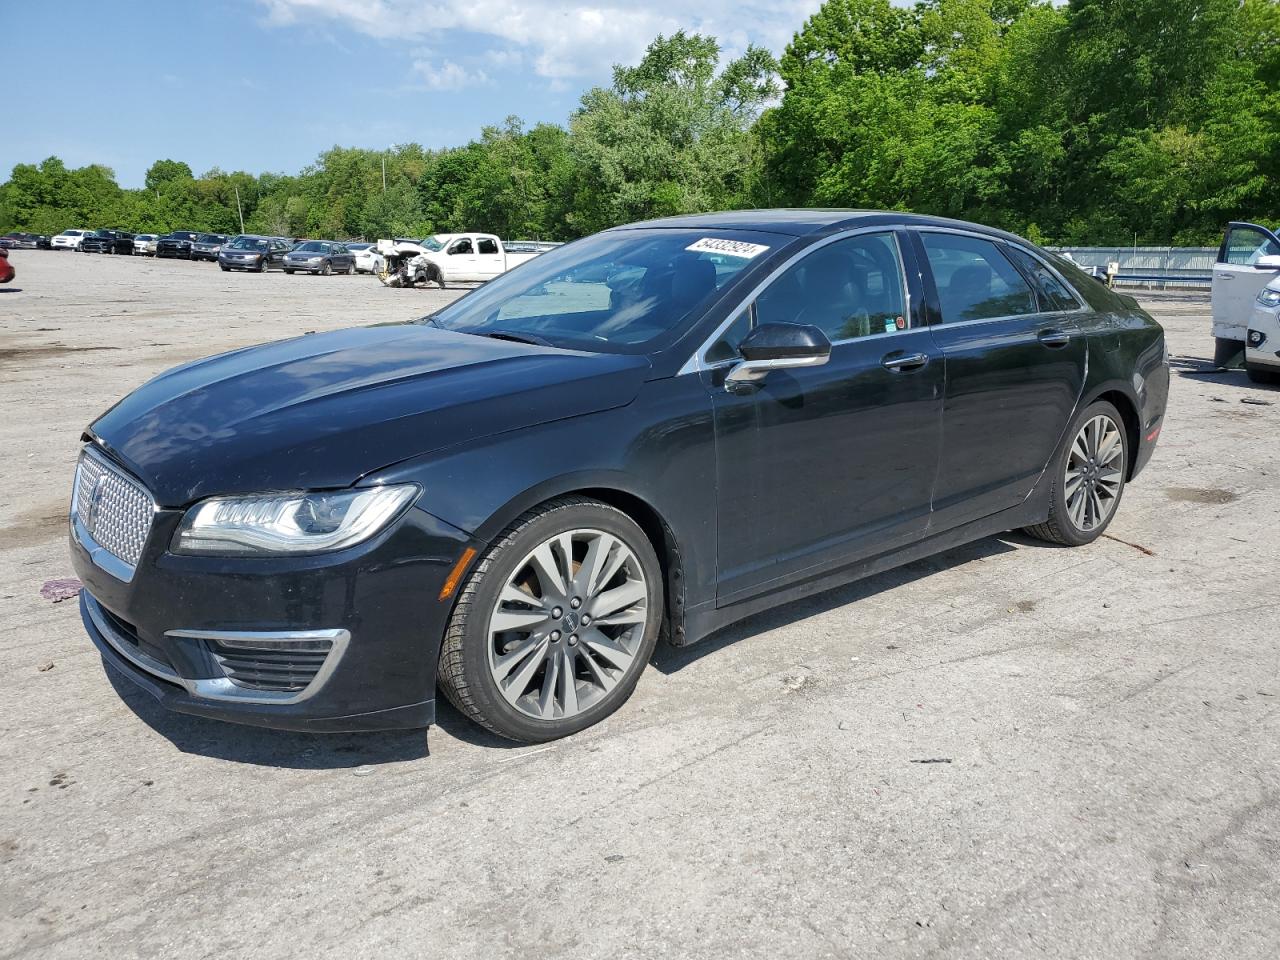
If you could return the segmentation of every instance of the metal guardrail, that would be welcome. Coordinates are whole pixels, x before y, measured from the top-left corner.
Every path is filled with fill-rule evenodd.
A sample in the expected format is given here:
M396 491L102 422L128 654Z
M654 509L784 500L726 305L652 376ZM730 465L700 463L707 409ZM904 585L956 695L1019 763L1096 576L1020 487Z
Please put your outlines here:
M1105 270L1108 263L1118 263L1119 270L1112 282L1116 284L1131 284L1144 285L1151 290L1184 287L1202 288L1211 283L1213 266L1218 252L1216 247L1134 247L1047 247L1052 251L1064 254L1069 253L1076 264L1086 269L1097 267Z

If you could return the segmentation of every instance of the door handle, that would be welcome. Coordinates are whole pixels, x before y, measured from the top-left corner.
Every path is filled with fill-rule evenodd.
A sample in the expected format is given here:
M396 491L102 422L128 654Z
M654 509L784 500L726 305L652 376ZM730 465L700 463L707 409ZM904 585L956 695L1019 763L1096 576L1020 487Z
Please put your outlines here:
M1230 280L1234 279L1234 274L1228 273L1218 273L1217 276L1218 279L1226 280Z
M921 368L927 364L929 357L923 353L918 353L900 356L892 353L885 356L881 362L883 367L892 371L899 372L909 371Z
M1040 332L1038 338L1041 343L1047 347L1056 349L1068 345L1071 339L1069 334L1059 330L1049 329Z

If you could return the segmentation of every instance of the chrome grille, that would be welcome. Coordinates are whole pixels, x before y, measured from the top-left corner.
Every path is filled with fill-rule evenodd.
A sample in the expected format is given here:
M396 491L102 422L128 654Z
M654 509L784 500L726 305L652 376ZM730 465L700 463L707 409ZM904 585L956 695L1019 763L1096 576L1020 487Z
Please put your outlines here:
M86 451L82 455L77 469L74 502L75 516L84 533L91 537L95 544L131 568L135 567L141 555L152 521L155 507L152 498L140 484L97 455Z

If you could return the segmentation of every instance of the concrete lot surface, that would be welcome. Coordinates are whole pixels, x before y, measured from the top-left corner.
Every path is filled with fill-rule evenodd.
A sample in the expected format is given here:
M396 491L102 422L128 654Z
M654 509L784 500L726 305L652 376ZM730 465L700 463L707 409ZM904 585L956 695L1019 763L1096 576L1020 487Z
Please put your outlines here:
M1213 958L1274 957L1280 936L1280 658L1277 649L1280 561L1280 391L1251 387L1242 374L1205 374L1212 348L1204 296L1148 298L1169 333L1175 371L1169 415L1154 463L1127 492L1109 537L1085 549L1055 549L1016 535L987 540L756 618L690 649L660 651L631 702L601 726L551 746L517 748L488 737L447 709L430 733L325 737L275 733L166 714L124 680L110 678L82 631L74 604L41 596L45 582L70 576L64 517L80 430L115 399L165 367L226 348L326 328L419 316L455 293L386 290L370 278L227 275L208 264L16 251L17 282L0 291L0 420L4 482L0 495L0 957L732 957Z

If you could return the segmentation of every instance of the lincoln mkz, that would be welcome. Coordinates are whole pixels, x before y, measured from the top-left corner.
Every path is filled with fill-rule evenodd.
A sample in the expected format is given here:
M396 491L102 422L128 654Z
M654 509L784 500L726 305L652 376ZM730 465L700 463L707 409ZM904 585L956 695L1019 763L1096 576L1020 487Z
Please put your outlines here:
M1114 517L1126 485L1149 461L1161 429L1170 375L1162 328L1135 303L1017 236L971 224L906 214L791 209L690 216L618 227L551 250L420 320L295 337L186 364L145 383L90 425L75 475L69 525L85 626L105 661L175 711L277 728L341 731L423 727L435 720L437 687L468 717L506 738L531 742L563 737L598 722L628 700L659 639L687 645L744 616L979 538L1017 529L1054 544L1081 546L1097 539Z

